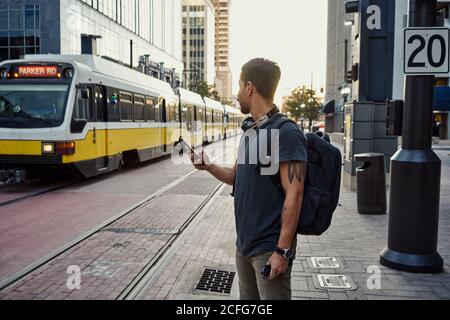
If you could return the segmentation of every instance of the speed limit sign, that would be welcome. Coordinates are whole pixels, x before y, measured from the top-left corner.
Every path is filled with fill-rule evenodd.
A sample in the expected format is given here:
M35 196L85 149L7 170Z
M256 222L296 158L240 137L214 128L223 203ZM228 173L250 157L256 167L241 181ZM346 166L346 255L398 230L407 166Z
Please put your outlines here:
M415 74L426 75L445 74L450 72L449 53L449 45L450 29L444 28L405 28L404 55L405 60L404 71L405 74Z

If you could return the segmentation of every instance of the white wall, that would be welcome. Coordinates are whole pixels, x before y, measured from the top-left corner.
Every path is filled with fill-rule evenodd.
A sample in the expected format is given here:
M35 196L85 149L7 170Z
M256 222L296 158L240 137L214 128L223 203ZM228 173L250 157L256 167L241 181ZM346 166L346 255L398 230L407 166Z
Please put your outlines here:
M81 54L81 39L80 35L84 33L88 34L101 35L102 39L97 40L98 55L105 55L129 64L130 58L130 38L134 41L133 60L134 64L137 65L139 56L146 54L150 54L150 60L157 62L165 62L165 68L176 68L177 72L181 73L183 69L181 46L181 18L175 20L176 17L181 17L181 0L152 0L154 4L154 45L132 32L127 30L118 24L92 8L78 1L70 0L61 0L61 54ZM162 5L164 1L170 2L174 3L173 11L174 17L174 21L172 25L171 19L161 19L161 14L163 11ZM163 20L167 20L164 33L167 34L167 49L163 48L162 36Z

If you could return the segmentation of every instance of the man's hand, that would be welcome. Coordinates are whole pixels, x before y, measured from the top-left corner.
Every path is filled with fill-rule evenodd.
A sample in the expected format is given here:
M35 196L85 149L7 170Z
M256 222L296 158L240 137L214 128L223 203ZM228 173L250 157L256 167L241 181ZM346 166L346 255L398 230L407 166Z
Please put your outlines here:
M278 253L274 253L270 259L269 260L268 264L272 265L271 266L271 273L269 279L269 280L273 280L277 278L288 270L289 266L289 260L285 259L280 255Z
M194 153L191 154L191 161L196 169L202 171L207 171L216 178L222 182L231 186L233 186L235 181L236 173L236 165L232 168L221 167L221 166L211 163L207 155L202 151L201 155Z
M203 171L207 171L211 169L212 165L207 155L205 154L203 150L202 149L202 154L201 158L198 154L192 153L191 156L191 160L194 166L197 170Z

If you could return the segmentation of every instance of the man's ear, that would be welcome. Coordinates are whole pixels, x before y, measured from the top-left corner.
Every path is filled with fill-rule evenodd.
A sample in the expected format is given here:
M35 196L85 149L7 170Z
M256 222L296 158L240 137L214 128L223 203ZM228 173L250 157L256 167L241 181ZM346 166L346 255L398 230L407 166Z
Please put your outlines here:
M254 88L253 84L249 81L247 83L247 89L246 87L248 95L251 96L254 92Z

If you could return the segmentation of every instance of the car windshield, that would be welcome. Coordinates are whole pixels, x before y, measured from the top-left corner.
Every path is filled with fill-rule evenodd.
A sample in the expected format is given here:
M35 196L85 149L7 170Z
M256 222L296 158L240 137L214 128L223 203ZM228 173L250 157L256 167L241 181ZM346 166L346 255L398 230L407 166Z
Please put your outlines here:
M32 128L55 127L61 125L64 119L68 90L69 86L65 84L41 84L37 85L33 84L8 84L4 85L0 85L0 127L15 128Z

